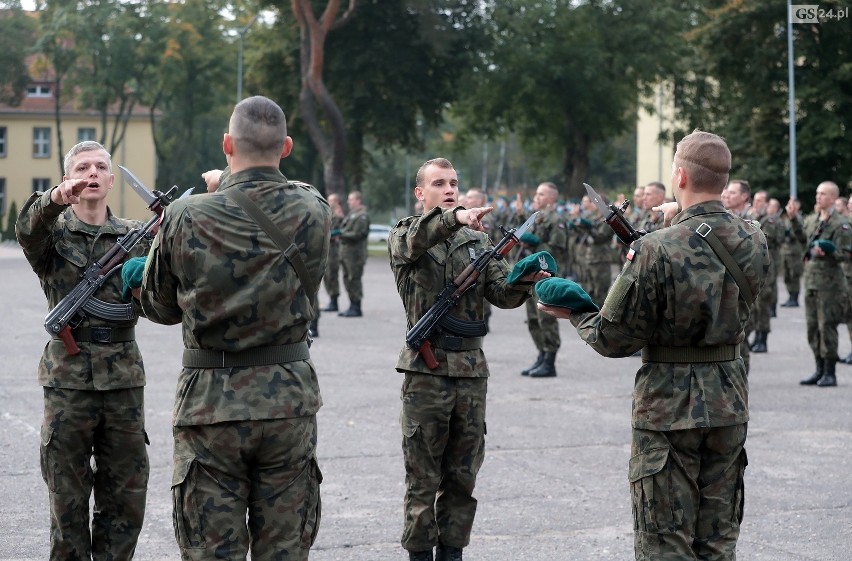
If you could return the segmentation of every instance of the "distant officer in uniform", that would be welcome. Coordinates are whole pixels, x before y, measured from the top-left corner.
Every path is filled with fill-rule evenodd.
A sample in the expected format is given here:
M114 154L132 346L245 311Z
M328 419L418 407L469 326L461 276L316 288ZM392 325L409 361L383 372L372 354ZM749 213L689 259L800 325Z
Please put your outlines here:
M635 377L632 414L632 447L629 467L634 519L634 544L636 560L685 559L734 559L743 514L745 449L748 415L748 378L738 351L749 312L769 273L769 252L759 225L725 212L720 196L730 170L730 153L724 141L715 135L697 130L679 142L674 157L672 187L681 209L668 227L653 232L634 242L628 259L599 312L571 312L569 318L583 340L604 357L625 357L643 348L643 363ZM726 254L739 271L733 273L717 252ZM548 309L564 318L558 307Z
M132 559L143 522L149 469L143 388L145 381L142 359L133 334L139 308L121 302L122 280L114 273L93 296L114 308L125 310L132 319L124 321L107 320L87 313L81 323L71 331L81 353L72 356L58 338L48 341L38 367L38 381L44 392L44 412L41 430L41 469L49 491L51 560L87 559L125 561ZM110 154L98 142L86 141L76 145L65 155L63 182L45 193L35 192L24 205L16 222L16 235L26 257L41 282L51 310L80 282L83 272L112 248L118 239L142 223L115 217L107 204L107 196L114 183ZM134 247L130 256L144 256L151 244L145 239ZM89 502L94 493L94 509L90 511Z
M185 348L173 413L174 450L172 488L174 529L183 560L246 559L250 548L252 560L306 561L320 524L320 472L316 458L317 431L316 414L321 405L319 385L306 340L328 254L331 210L317 190L306 184L288 180L279 170L279 161L289 155L293 146L281 108L269 98L254 96L236 104L222 143L228 164L214 193L193 196L172 203L146 263L140 298L149 319L164 324L182 324Z
M412 561L431 561L436 546L436 561L462 561L462 550L469 543L477 502L473 495L477 474L484 458L485 414L488 367L482 348L484 305L486 299L500 308L518 308L529 296L533 281L547 275L541 271L521 277L516 285L507 284L508 266L504 260L491 260L473 288L464 293L450 313L455 320L469 323L473 331L478 323L480 336L459 337L449 333L438 334L432 342L439 365L432 371L419 353L404 346L395 369L403 373L401 425L406 482L402 544ZM491 207L464 209L458 205L458 176L448 159L437 158L423 163L416 176L415 196L424 203L424 214L403 219L392 230L389 241L390 263L405 310L408 326L413 326L435 302L440 291L469 265L473 259L493 247L488 237L480 231L482 218Z
M653 208L658 207L665 202L666 194L666 188L661 182L652 182L645 186L643 199L644 213L639 228L648 233L663 227L663 216L661 212L654 211Z
M362 317L362 311L361 307L363 295L362 277L368 254L368 239L370 224L370 219L362 200L362 194L358 191L349 192L347 199L349 213L344 219L340 228L340 255L344 278L344 287L347 292L350 303L349 309L337 315L344 317Z
M804 269L803 259L805 246L807 241L800 212L801 204L798 199L790 199L785 208L785 212L782 216L782 222L784 226L784 239L781 246L781 266L783 279L788 295L788 300L781 304L781 307L799 307L798 299L800 291L801 279Z
M592 298L596 305L601 305L610 287L612 280L612 256L610 250L610 246L613 236L611 228L604 222L603 217L595 205L588 196L583 196L582 201L583 213L580 218L575 218L573 225L578 237L577 251L578 255L577 259L582 263L580 269L583 273L581 283Z
M723 191L721 199L725 208L731 213L741 218L747 218L750 207L751 192L749 183L742 179L735 179L730 181ZM747 373L750 369L750 347L748 336L753 329L753 317L750 317L745 331L746 337L742 340L740 348L740 353L745 365ZM756 312L752 310L752 315Z
M782 223L775 216L768 213L768 195L766 191L757 191L753 197L751 206L747 214L750 219L758 221L765 236L770 250L770 266L769 279L758 297L757 303L752 311L751 325L755 334L754 339L750 346L751 353L768 353L768 335L771 331L771 319L777 296L777 271L774 257L783 242L784 230Z
M814 212L805 219L804 228L807 241L804 277L805 297L805 311L808 341L815 358L816 370L811 376L801 381L801 385L816 385L822 387L832 387L837 385L835 368L838 360L838 336L837 325L846 320L847 286L841 263L849 259L852 246L852 232L848 219L835 210L834 201L839 195L839 187L834 183L826 180L817 186ZM791 219L796 211L788 207Z
M532 204L532 212L539 212L535 223L528 233L524 234L520 241L529 254L542 251L550 253L558 262L562 262L562 257L568 242L565 225L561 217L556 211L556 204L560 195L557 186L550 182L543 182L537 187ZM536 306L537 300L533 290L533 296L525 303L528 329L538 353L536 361L529 367L521 371L521 374L532 378L556 376L555 360L561 344L558 321L549 314L539 311ZM521 206L516 209L518 223L522 223L527 217Z
M326 272L323 278L324 287L330 299L330 303L321 311L338 311L338 299L340 292L339 276L340 260L340 241L341 228L345 215L340 199L339 195L333 193L326 197L332 212L332 220L330 237L329 256Z

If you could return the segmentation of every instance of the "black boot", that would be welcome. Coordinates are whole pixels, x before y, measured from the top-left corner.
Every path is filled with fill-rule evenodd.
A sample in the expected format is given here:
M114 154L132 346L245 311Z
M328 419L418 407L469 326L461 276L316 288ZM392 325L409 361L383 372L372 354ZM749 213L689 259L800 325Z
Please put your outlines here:
M782 304L781 303L781 307L799 307L798 300L798 292L790 292L789 295L788 301Z
M760 331L755 334L755 341L750 348L752 352L757 353L764 353L768 352L767 343L767 339L768 333Z
M344 317L361 317L362 313L360 303L360 301L351 301L349 309L345 311L338 314L339 316Z
M318 319L315 319L310 322L309 327L309 335L313 338L318 338L319 335L318 330Z
M557 374L555 367L556 352L544 352L542 363L537 367L529 371L529 377L555 377Z
M822 387L832 387L837 386L835 371L836 360L824 360L824 374L817 383L817 386Z
M825 368L825 363L824 359L820 358L815 359L816 368L815 372L808 378L800 381L800 385L813 385L817 384L824 374Z
M458 548L439 544L436 549L435 561L463 561L462 552L462 548Z
M528 368L521 371L521 376L525 376L529 375L530 371L531 371L540 366L543 360L544 356L544 351L539 352L538 356L535 362Z
M324 308L322 308L322 311L338 311L338 297L336 296L332 296L334 297L330 297L330 303Z
M433 561L433 555L431 550L427 550L429 551L413 552L409 551L409 561Z

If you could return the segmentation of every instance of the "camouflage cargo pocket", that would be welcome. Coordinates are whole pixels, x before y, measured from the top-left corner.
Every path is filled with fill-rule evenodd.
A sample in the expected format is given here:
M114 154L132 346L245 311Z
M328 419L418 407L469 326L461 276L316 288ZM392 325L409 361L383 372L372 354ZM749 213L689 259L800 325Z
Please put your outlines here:
M320 485L322 481L322 474L315 458L312 458L307 470L308 486L305 505L306 513L302 528L301 539L301 544L303 548L308 549L313 545L317 536L321 519L321 504Z
M748 463L745 449L743 449L740 455L739 460L740 465L738 469L736 488L734 498L733 521L738 525L742 523L744 512L744 499L745 495L744 490L744 473Z
M406 473L418 479L426 478L428 475L424 469L424 464L421 458L431 458L431 452L426 440L419 422L403 414L400 417L403 439L402 444Z
M42 425L40 433L40 463L42 476L50 492L57 492L57 486L56 481L57 477L55 465L50 459L50 452L49 448L53 437L53 428L48 425Z
M201 525L200 509L195 500L196 484L196 475L197 465L194 457L176 459L173 474L172 486L173 512L173 524L177 542L181 548L206 548L206 542Z
M643 452L629 459L629 479L631 487L635 531L655 534L671 532L674 525L672 503L671 478L666 467L669 455L669 448L657 448Z

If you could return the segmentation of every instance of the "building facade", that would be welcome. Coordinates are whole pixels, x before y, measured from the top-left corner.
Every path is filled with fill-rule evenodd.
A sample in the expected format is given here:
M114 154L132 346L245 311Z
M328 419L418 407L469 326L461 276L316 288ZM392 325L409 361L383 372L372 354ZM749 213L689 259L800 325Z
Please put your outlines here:
M30 84L26 97L20 105L14 107L0 104L0 223L3 229L8 229L9 212L13 201L18 211L33 191L46 191L62 181L62 161L66 152L76 143L84 140L109 139L118 118L128 118L111 112L107 118L105 135L101 114L95 111L75 109L69 102L60 109L60 126L57 127L53 82ZM129 116L123 141L111 152L116 179L108 200L112 212L126 218L146 219L151 215L145 204L124 180L117 165L122 165L134 172L149 189L155 189L156 156L148 108L138 108ZM108 140L105 144L108 151L111 147Z

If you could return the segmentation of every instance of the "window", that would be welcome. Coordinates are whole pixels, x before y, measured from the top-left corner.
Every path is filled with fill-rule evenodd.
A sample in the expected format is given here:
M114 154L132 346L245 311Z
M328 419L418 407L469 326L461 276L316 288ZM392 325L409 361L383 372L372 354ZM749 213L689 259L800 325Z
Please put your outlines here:
M48 127L35 127L33 130L33 158L46 158L50 157L50 145L51 129Z
M52 187L50 178L34 178L32 184L32 192L44 192L48 190Z
M95 128L78 128L77 142L90 141L95 141Z
M7 154L7 127L0 127L0 157L5 157Z
M27 88L27 97L41 97L39 98L51 97L52 90L50 85L32 85Z

